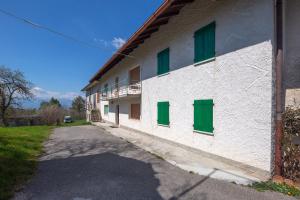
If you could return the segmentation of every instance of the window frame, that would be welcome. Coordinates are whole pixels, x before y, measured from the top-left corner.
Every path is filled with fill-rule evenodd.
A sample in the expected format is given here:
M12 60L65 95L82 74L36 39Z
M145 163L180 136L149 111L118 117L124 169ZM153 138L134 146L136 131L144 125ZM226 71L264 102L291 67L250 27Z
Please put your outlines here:
M161 101L157 102L157 123L159 126L163 126L170 127L170 105L169 101ZM161 106L167 106L167 110L167 113L165 114L160 112L163 112L164 110L159 111L161 110L159 109L166 109L166 108L162 108ZM164 118L164 115L167 115L167 118L168 122L166 122L160 121L163 116Z
M170 71L170 49L169 47L157 53L157 76L161 76L165 74L168 74ZM165 60L163 59L166 59L167 65L165 62L164 64ZM167 57L167 58L164 57L168 56ZM166 66L163 65L166 64Z
M196 99L198 100L194 100L194 105L193 103L194 110L193 115L194 115L193 119L194 117L193 131L199 133L210 135L214 135L214 103L213 99ZM207 122L206 123L208 124L206 124L197 125L195 124L201 120L201 118L200 116L205 116L210 118L212 119L205 119L203 123ZM197 116L195 115L197 114L201 115L199 116ZM202 128L199 128L199 126L202 126ZM208 107L203 107L204 106L210 106ZM195 110L198 109L200 110ZM202 106L202 110L201 109ZM204 130L203 128L204 126Z
M109 105L104 105L104 115L108 115L109 113ZM107 111L106 113L106 109L107 107Z
M215 60L216 54L216 22L214 21L202 27L196 31L194 33L194 64L196 65L214 60ZM200 43L202 39L202 45L198 44ZM209 42L213 43L209 45L208 42ZM213 34L212 36L208 34Z

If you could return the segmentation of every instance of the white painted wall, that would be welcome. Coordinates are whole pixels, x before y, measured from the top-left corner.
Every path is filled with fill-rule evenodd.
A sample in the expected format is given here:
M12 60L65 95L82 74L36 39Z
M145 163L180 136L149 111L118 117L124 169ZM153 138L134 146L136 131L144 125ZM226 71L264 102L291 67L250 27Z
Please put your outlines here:
M101 86L106 83L113 84L115 77L119 76L120 81L128 78L128 69L140 64L142 77L141 121L129 120L126 111L129 104L128 100L120 100L120 105L124 112L120 116L120 124L208 152L244 163L269 171L271 170L272 107L273 91L272 81L273 61L273 0L237 0L215 1L198 0L183 8L179 15L172 18L168 24L162 27L141 45L131 54L135 58L125 58L104 76L101 81ZM194 32L212 21L216 21L216 57L215 61L196 66L193 65L194 46L193 36ZM214 137L193 132L193 99L213 99L215 104L214 109ZM170 73L164 76L156 77L156 62L157 53L168 47L170 48ZM157 101L170 101L170 127L162 127L157 125ZM113 108L106 120L114 122Z

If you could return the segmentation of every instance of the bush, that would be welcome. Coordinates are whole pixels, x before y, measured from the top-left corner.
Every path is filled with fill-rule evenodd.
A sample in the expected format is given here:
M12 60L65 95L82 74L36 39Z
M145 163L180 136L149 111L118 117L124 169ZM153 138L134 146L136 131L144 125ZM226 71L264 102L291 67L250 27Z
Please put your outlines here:
M283 138L282 142L283 160L283 169L282 169L284 177L295 181L299 181L300 175L300 146L295 145L292 141L294 137L299 136L300 134L300 108L289 108L291 107L287 108L283 116Z
M91 121L94 122L98 122L102 120L101 115L101 113L99 109L94 109L92 110L91 111Z
M79 112L72 109L71 108L69 112L70 114L74 120L79 120L86 119L86 113L84 112Z
M40 111L40 116L43 123L49 125L60 125L62 122L64 117L65 111L60 107L56 105L50 105L43 107Z

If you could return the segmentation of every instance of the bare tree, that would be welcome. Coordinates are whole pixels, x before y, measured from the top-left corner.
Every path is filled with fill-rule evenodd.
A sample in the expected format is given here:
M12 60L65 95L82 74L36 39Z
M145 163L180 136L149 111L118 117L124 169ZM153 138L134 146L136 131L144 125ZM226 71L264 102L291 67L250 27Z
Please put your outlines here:
M12 70L4 66L0 66L0 117L3 124L3 125L7 126L8 124L7 117L7 113L8 109L14 107L18 107L22 101L32 99L33 95L31 91L32 87L32 86L31 82L26 80L23 73L17 70Z
M48 105L39 110L39 115L41 116L43 123L47 124L48 125L57 125L61 124L65 113L64 109L56 105Z

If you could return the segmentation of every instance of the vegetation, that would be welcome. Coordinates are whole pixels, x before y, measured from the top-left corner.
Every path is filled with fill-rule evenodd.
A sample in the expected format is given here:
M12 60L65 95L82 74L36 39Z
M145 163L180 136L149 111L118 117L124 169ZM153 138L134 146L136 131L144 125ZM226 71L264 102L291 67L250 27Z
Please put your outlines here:
M25 127L0 127L0 200L6 200L12 197L13 193L33 175L36 168L38 156L42 153L42 144L48 137L52 130L56 126L27 126ZM83 120L79 120L72 123L66 123L61 125L61 127L68 126L73 126L86 125L91 124Z
M282 183L277 183L270 181L266 181L268 182L258 182L251 185L251 187L261 192L266 191L268 190L273 191L279 192L290 196L300 196L300 190L295 187L287 185L288 184Z
M32 176L36 167L37 162L36 160L42 150L42 142L47 138L51 131L52 127L48 126L27 126L29 127L4 128L0 128L0 200L8 199L12 196L15 189L22 184Z
M284 177L290 179L294 181L300 182L300 146L293 143L293 139L300 136L300 108L293 108L289 107L291 108L287 108L283 116L283 122L284 126L283 133L284 131L282 144L283 158L283 164L282 173Z
M68 112L67 111L61 107L61 104L58 99L56 99L52 97L48 102L45 101L40 104L39 112L39 116L41 117L43 124L50 125L59 125L62 123L64 115Z
M10 69L3 66L0 66L0 117L1 121L4 126L8 126L8 112L11 108L19 106L21 101L30 99L34 96L33 95L31 91L32 87L32 84L28 81L25 78L23 73L17 70L14 71Z
M82 96L77 96L77 98L76 96L72 102L71 111L71 116L75 119L84 119L85 117L85 101Z
M46 106L41 109L40 108L39 114L42 120L43 124L50 125L58 125L62 124L64 116L66 112L60 107L56 105L50 105Z
M80 126L85 125L89 125L92 123L85 121L87 120L75 120L74 122L70 123L64 123L61 125L62 127L69 126Z
M53 97L48 101L49 102L45 101L41 102L40 105L40 109L42 109L49 106L53 106L62 107L61 104L58 99L57 99Z

